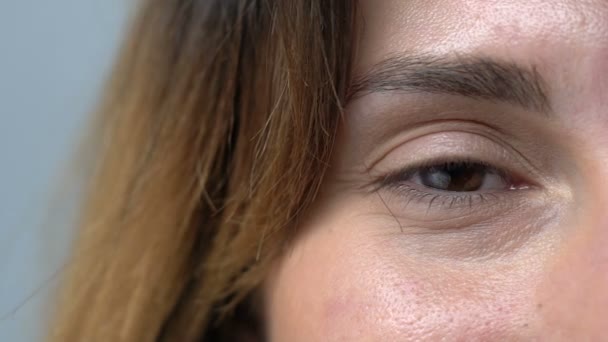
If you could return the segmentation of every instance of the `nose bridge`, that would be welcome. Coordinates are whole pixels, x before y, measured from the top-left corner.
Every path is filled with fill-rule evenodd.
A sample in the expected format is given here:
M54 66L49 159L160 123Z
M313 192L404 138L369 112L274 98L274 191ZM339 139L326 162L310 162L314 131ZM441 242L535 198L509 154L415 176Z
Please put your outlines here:
M574 196L577 215L565 228L566 233L563 242L563 252L560 263L564 269L577 275L579 281L588 280L588 287L602 284L604 291L608 291L608 132L608 108L602 107L594 107L592 111L600 114L591 119L597 123L586 135L584 159L581 169L581 176L584 181L578 184L574 190L579 193Z
M585 208L581 208L581 215L567 228L568 232L564 237L554 262L549 268L547 277L539 289L537 308L546 328L561 337L595 340L605 339L608 331L608 167L598 169L594 177L594 185L586 196L589 200Z

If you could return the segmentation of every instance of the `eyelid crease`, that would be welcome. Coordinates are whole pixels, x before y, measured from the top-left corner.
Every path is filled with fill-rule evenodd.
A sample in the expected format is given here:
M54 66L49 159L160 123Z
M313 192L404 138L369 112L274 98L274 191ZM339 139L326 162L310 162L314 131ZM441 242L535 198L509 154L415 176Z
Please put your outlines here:
M425 166L433 166L427 163L438 163L444 161L468 161L480 164L493 169L510 171L518 176L518 178L523 178L533 185L538 187L543 183L550 183L551 179L544 174L541 170L541 165L538 165L524 154L506 142L504 138L497 134L502 132L486 125L483 126L491 129L481 132L474 132L470 130L460 128L456 129L437 131L432 131L415 137L399 144L393 147L372 163L365 165L364 172L369 175L373 174L373 168L383 160L390 154L401 146L419 139L424 139L435 134L467 134L476 135L483 139L486 139L499 146L507 153L515 158L508 158L512 163L516 163L522 168L521 172L516 172L510 168L500 165L497 166L498 162L494 164L483 160L483 159L467 156L430 158L430 160L421 162L414 165L418 167ZM378 184L376 178L374 183Z
M397 148L407 142L422 138L429 135L436 134L453 132L473 134L478 134L495 142L502 142L506 140L491 132L495 132L510 137L511 135L499 127L481 121L470 119L447 119L443 118L439 119L428 120L410 125L403 129L403 131L413 131L428 126L430 131L415 136L399 143L389 148L380 155L375 157L372 161L366 164L366 172L370 171L390 153ZM475 130L465 129L461 126L453 127L455 125L461 125L474 126ZM438 125L452 125L449 127L443 127L439 130L431 129ZM479 133L480 129L483 130L483 134Z

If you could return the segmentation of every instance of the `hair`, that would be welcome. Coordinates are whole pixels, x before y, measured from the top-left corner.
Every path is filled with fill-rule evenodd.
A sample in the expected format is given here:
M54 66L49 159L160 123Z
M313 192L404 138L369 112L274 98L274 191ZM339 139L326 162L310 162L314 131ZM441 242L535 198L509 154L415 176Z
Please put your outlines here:
M351 0L144 0L139 9L110 78L95 121L93 139L95 165L83 210L80 228L52 329L50 341L177 341L230 340L256 329L260 339L259 304L255 295L274 261L285 253L304 213L315 199L327 168L335 135L347 95L353 53L355 8Z

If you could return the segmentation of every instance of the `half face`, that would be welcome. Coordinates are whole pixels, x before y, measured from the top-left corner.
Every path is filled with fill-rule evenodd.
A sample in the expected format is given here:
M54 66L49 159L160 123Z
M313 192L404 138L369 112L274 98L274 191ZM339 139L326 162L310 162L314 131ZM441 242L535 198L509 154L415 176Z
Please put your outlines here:
M292 249L277 265L265 286L269 339L276 341L530 340L596 341L608 338L608 0L510 0L365 0L361 2L360 40L355 65L354 93L340 131L331 171L316 206L312 209Z

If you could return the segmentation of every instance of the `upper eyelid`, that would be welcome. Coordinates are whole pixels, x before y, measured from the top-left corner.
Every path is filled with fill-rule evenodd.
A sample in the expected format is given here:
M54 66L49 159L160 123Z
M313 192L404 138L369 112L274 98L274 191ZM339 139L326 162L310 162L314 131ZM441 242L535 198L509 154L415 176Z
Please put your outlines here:
M548 183L552 180L536 166L532 160L516 148L507 143L502 139L493 135L489 136L484 134L479 137L489 142L482 144L488 146L497 146L497 148L488 149L484 147L482 152L476 153L466 149L464 153L462 149L457 152L451 153L449 148L437 153L437 156L410 162L407 166L399 168L391 172L385 172L379 175L377 173L381 170L374 170L376 167L369 169L367 163L364 171L372 181L370 183L374 184L376 189L381 186L383 181L395 174L403 174L404 170L423 167L448 161L467 162L480 164L493 169L513 174L519 179L525 181L531 185L539 187L546 183ZM453 133L462 134L470 134L479 135L467 131L456 131ZM434 135L432 134L425 134L421 139ZM382 159L387 159L392 153L388 153ZM393 152L399 148L398 146L390 151ZM400 145L403 146L408 144L407 142ZM376 165L381 164L380 160ZM461 143L455 143L457 146ZM479 157L475 155L484 155Z
M423 132L417 133L403 141L393 144L389 144L389 148L381 151L381 153L373 153L371 158L366 164L366 170L371 170L394 150L405 143L429 136L441 133L458 133L475 134L497 143L501 144L509 140L514 139L514 135L497 125L487 122L470 118L466 119L452 118L436 118L426 120L408 125L402 132L392 136L398 136L404 133L409 132L421 131ZM449 111L450 115L458 116L467 113L466 109L465 110Z

